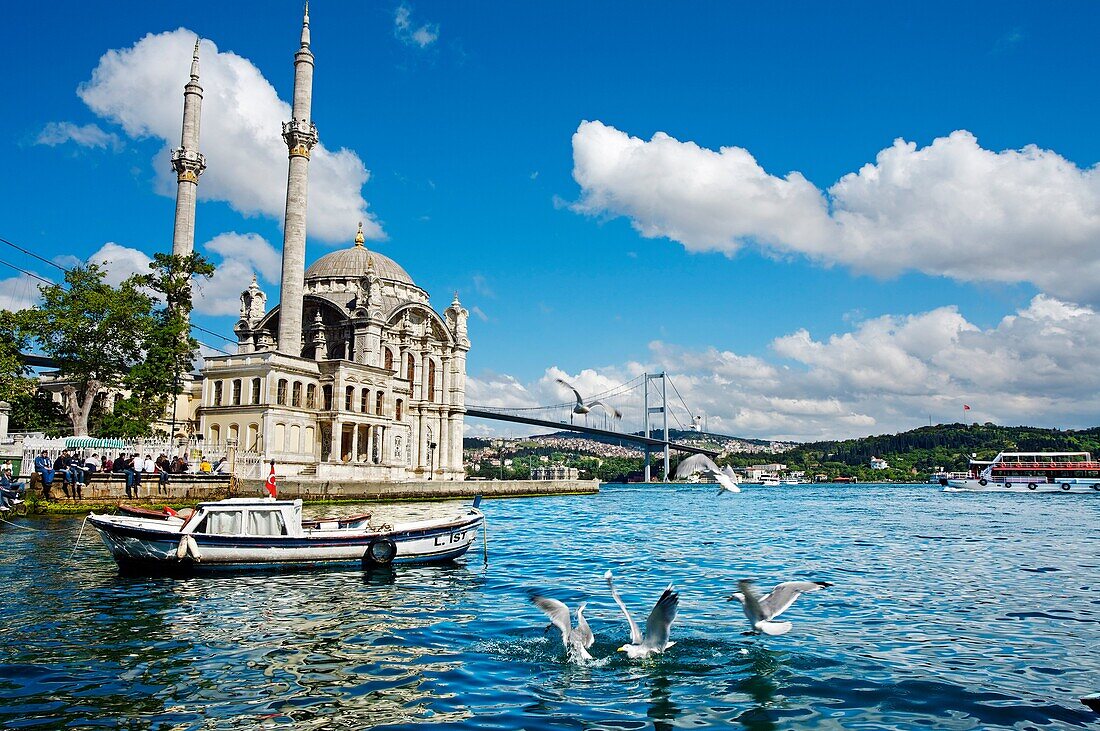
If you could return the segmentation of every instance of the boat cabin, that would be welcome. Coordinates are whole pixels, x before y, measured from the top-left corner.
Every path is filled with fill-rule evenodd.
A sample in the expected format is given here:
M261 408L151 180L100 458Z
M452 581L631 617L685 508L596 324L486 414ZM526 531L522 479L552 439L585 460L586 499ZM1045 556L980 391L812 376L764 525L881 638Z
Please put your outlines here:
M302 536L302 500L279 500L259 498L232 498L214 502L199 503L195 513L186 522L181 532L187 534L269 536Z
M1025 478L1033 480L1049 482L1059 482L1068 478L1100 478L1100 463L1094 462L1090 452L1047 452L1037 453L1015 452L1001 452L991 462L970 461L971 473L976 477L1008 481L1008 478Z

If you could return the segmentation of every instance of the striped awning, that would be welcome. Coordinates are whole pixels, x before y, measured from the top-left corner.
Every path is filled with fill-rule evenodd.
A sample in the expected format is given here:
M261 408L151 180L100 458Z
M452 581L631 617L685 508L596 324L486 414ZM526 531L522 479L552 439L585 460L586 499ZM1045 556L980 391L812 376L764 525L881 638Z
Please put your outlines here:
M126 447L125 441L118 439L111 439L84 437L69 437L65 439L65 449L121 449Z

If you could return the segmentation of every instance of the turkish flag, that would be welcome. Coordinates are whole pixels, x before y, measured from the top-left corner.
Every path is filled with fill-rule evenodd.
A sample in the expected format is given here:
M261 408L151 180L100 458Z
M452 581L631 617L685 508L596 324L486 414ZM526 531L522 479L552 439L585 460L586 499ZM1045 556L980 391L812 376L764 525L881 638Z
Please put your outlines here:
M971 410L971 408L969 405L965 405L964 403L963 409L964 411L969 410Z
M275 464L273 460L271 463L271 470L269 475L265 484L265 488L271 497L275 499L277 490L276 485Z

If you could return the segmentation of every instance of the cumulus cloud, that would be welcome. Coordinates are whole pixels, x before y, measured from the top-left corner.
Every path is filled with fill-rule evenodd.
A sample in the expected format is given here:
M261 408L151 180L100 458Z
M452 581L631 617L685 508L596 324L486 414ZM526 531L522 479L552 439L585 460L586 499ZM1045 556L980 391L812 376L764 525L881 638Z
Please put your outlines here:
M671 425L690 425L691 416L705 413L711 431L739 436L801 441L895 432L920 426L931 416L937 422L959 421L963 403L972 406L966 420L1069 428L1095 426L1100 407L1100 372L1092 365L1100 361L1100 312L1039 294L1028 305L985 330L966 320L953 306L910 315L881 317L857 323L850 331L817 338L802 330L774 339L767 357L748 356L713 348L698 350L658 341L651 344L647 361L606 366L570 374L554 366L529 385L497 374L488 382L472 377L478 388L467 396L469 404L480 404L479 396L491 397L495 406L526 406L561 403L568 394L554 382L559 378L572 382L587 398L627 382L644 372L667 371L691 412L670 395ZM611 399L626 414L623 429L641 429L642 393L637 387L628 395Z
M83 125L77 125L71 122L63 121L47 123L36 138L35 143L48 146L57 146L68 142L72 142L82 147L103 149L108 148L117 151L123 148L122 142L116 134L107 132L94 123Z
M151 258L138 249L123 246L113 242L108 242L97 251L87 258L87 263L100 265L106 272L104 281L113 286L118 286L123 281L135 274L146 274L150 273L149 265Z
M224 201L244 215L262 215L281 221L285 209L287 149L280 135L280 123L290 118L290 105L279 98L274 88L253 63L231 52L220 52L211 40L201 41L201 83L204 88L200 147L209 165L199 184L200 199ZM131 138L157 138L165 142L154 161L159 191L174 195L175 179L169 161L170 151L179 144L182 109L182 91L189 70L195 34L182 28L174 31L147 35L131 47L107 52L77 94L97 114L120 125ZM361 191L370 174L356 153L344 148L332 150L320 143L313 151L310 166L308 234L329 241L347 241L354 233L357 221L363 221L366 236L383 239L383 229L369 212Z
M254 276L276 286L281 279L281 254L262 237L254 233L227 232L219 235L204 244L202 248L219 256L221 260L215 262L216 269L212 278L195 280L194 310L200 314L234 316L239 315L241 294Z
M0 310L16 311L29 308L37 305L40 299L40 292L39 287L46 284L40 280L24 274L19 274L18 276L0 279Z
M959 130L924 147L900 139L878 153L876 159L822 191L797 171L779 177L764 170L749 151L735 146L712 150L659 133L646 142L597 121L581 123L573 137L574 177L583 192L572 209L588 215L627 217L643 237L669 237L693 251L719 251L731 255L750 244L774 253L803 255L822 264L842 264L862 273L888 277L909 270L967 281L1026 282L1058 297L1094 303L1100 300L1100 167L1080 168L1057 153L1031 145L1019 150L992 151L982 148L971 133Z
M402 3L395 9L394 18L394 34L402 43L423 49L436 42L439 37L439 24L423 24L416 26L412 19L412 9L408 4Z

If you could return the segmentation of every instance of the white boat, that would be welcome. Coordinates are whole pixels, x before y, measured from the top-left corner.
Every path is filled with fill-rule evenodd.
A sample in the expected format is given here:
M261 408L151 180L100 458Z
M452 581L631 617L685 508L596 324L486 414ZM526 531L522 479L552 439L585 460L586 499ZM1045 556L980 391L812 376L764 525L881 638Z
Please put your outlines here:
M233 498L219 501L200 503L195 511L185 519L179 516L155 517L132 515L89 515L88 522L96 528L121 569L168 573L337 564L341 563L381 566L393 563L428 563L454 560L465 554L476 538L485 518L477 505L447 517L392 524L373 524L370 513L344 518L302 519L302 500L276 500L268 498Z
M761 477L760 484L764 486L778 486L781 484L780 480L778 476L772 475L765 475Z
M1095 462L1089 452L1001 452L992 461L970 460L970 472L964 477L941 478L940 483L947 492L1005 492L1092 493L1100 492L1100 463Z

